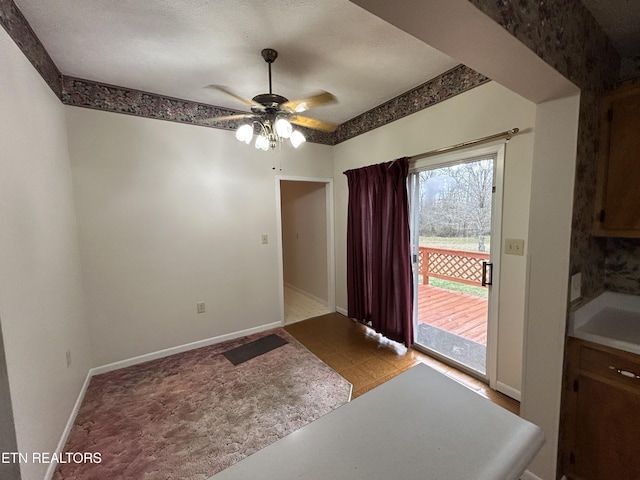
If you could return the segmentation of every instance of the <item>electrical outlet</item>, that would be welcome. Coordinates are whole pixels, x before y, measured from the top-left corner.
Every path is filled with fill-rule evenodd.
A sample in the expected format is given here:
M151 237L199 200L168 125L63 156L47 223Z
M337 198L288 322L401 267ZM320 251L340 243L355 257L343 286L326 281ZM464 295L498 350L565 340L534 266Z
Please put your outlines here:
M524 239L505 239L505 254L523 256L524 254Z
M573 302L581 297L581 271L571 276L570 295L570 301Z
M67 367L68 369L71 365L71 354L70 350L67 350L66 353L66 361Z
M268 235L266 234L262 234L261 239L261 243L264 244L268 244Z
M197 312L198 314L205 313L205 303L203 302L197 302L196 304L197 308Z

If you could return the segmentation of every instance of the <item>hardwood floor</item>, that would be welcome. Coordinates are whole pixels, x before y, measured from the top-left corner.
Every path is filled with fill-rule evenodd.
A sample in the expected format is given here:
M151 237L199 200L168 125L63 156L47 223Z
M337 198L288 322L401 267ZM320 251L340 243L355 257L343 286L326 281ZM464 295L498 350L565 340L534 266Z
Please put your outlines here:
M419 363L425 363L515 414L519 414L520 403L496 391L490 389L488 385L413 349L408 349L397 343L389 341L365 326L353 321L338 313L332 313L285 326L285 329L317 356L353 384L353 399L359 396Z

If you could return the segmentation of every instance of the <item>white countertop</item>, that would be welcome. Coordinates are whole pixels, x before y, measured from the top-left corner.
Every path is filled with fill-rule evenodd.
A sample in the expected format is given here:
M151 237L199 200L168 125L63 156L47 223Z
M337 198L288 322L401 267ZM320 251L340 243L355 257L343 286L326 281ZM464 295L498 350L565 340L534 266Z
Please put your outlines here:
M582 306L570 315L569 326L569 336L597 343L640 355L640 296L610 292L605 292Z
M376 388L213 476L210 480L293 479L318 480L336 479L345 480L401 479L458 480L517 480L543 444L544 434L540 428L500 407L460 384L427 366L420 364Z

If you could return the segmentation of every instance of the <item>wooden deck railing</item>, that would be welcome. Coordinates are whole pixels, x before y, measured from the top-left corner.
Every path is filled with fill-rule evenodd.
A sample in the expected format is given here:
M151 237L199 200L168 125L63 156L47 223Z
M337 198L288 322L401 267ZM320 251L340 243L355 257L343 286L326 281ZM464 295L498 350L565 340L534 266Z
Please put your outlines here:
M419 247L419 260L418 273L423 277L423 284L429 284L430 277L453 281L476 286L482 286L482 280L483 272L482 263L489 260L489 254L487 253L426 247Z

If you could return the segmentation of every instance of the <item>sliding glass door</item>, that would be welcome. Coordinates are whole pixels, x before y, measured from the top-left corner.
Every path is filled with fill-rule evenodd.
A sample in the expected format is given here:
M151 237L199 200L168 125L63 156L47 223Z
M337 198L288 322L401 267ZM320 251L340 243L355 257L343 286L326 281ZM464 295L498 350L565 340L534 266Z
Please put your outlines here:
M492 253L495 239L492 231L494 207L496 154L439 163L435 162L412 173L410 178L412 205L412 225L415 305L414 314L415 346L487 380L487 357L489 338L490 298L496 286Z

